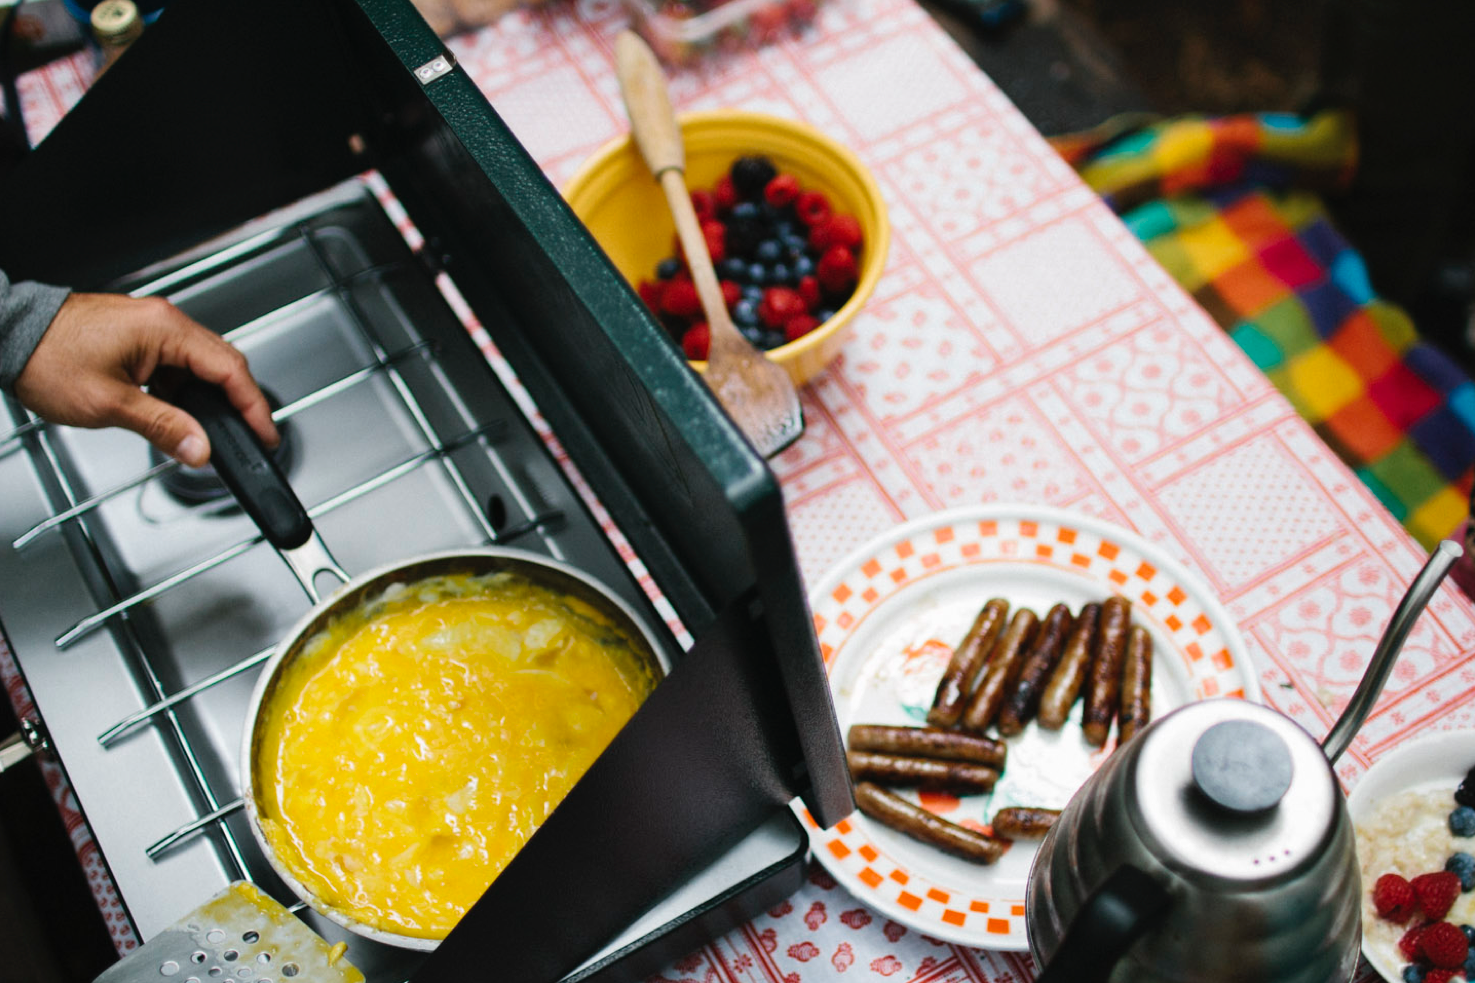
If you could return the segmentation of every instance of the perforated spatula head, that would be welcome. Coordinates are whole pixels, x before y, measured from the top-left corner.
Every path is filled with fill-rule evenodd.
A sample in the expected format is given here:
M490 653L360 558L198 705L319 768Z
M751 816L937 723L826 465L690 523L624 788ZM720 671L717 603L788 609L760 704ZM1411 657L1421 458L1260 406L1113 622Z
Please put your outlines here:
M364 983L364 975L343 957L344 944L330 945L278 902L248 882L238 880L101 974L94 983Z

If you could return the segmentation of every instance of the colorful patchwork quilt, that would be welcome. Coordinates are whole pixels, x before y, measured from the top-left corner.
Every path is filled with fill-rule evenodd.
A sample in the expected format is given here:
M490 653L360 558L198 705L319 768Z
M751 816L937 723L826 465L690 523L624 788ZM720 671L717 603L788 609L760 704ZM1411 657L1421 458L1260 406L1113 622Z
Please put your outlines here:
M1182 286L1187 289L1415 538L1427 548L1453 533L1466 517L1475 462L1475 383L1441 351L1423 341L1402 309L1376 296L1361 257L1332 225L1319 194L1345 185L1356 164L1355 130L1346 114L1330 112L1307 118L1275 114L1146 122L1140 118L1113 120L1096 131L1054 140L1054 144Z

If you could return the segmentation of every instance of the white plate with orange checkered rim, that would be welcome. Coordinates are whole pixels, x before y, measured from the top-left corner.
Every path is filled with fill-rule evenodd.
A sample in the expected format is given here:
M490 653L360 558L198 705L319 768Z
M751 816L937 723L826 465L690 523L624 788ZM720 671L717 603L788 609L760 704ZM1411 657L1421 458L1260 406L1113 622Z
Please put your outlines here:
M811 592L810 603L843 734L855 723L922 725L943 668L983 602L996 595L1043 615L1057 601L1077 612L1083 604L1118 592L1133 601L1133 622L1146 627L1154 640L1153 719L1191 700L1218 697L1261 699L1245 646L1227 612L1205 584L1155 547L1129 531L1092 517L1036 505L996 505L935 513L892 529L842 560ZM862 901L897 921L940 940L996 950L1027 950L1024 894L1036 843L1017 840L996 864L982 867L949 856L856 813L827 831L819 828L799 803L795 804L816 856L835 878ZM959 798L904 789L898 793L962 825L985 830L995 810L1012 805L1060 808L1115 745L1093 750L1081 738L1079 701L1062 731L1051 733L1033 724L1010 741L1007 766L992 794Z

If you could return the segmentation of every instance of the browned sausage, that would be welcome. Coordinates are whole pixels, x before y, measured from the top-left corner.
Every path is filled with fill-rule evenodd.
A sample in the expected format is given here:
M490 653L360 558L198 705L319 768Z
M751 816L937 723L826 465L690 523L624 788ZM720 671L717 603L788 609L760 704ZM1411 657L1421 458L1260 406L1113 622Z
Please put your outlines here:
M1043 837L1060 816L1060 810L1028 807L1010 807L998 810L993 817L991 825L995 835L1011 839Z
M856 786L855 798L861 812L881 823L904 834L972 862L987 864L995 862L1004 852L1005 844L972 830L947 821L870 782L863 782Z
M1007 628L999 639L991 656L983 679L972 696L962 716L962 727L981 734L994 721L1007 691L1022 664L1022 655L1031 639L1039 619L1030 609L1022 608L1015 612Z
M1124 743L1150 722L1152 651L1153 647L1151 637L1143 627L1135 625L1131 627L1122 675L1118 732L1118 744Z
M1071 616L1068 606L1059 602L1050 609L1034 639L1013 685L1007 690L997 725L1001 735L1010 736L1019 734L1037 711L1043 689L1060 656L1065 639L1071 625Z
M1095 650L1088 674L1082 723L1083 734L1089 744L1099 747L1105 743L1117 708L1122 666L1130 622L1130 601L1120 596L1112 596L1103 605Z
M1061 728L1078 696L1087 673L1091 658L1092 644L1097 631L1101 607L1100 603L1092 602L1084 606L1075 621L1061 657L1044 690L1037 718L1041 726L1055 731Z
M849 750L977 763L1001 770L1006 762L1007 747L1004 743L981 736L933 728L872 725L853 725L848 732Z
M964 795L981 793L991 791L1000 773L995 769L974 763L880 754L862 751L848 751L847 760L852 777L858 781L871 781L891 785L907 785Z
M938 686L927 722L936 727L950 727L955 725L962 714L971 693L1006 622L1010 604L1005 599L995 598L987 601L976 617L964 640L954 652Z

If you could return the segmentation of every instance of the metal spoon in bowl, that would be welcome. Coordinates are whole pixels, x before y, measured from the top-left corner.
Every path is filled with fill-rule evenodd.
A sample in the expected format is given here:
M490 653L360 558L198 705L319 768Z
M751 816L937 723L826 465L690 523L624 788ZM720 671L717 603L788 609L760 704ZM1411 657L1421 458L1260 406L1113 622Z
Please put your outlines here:
M729 414L763 457L773 456L794 441L803 431L802 407L787 370L765 357L741 335L730 318L684 179L685 157L681 134L670 105L663 74L651 49L628 29L617 37L615 47L617 73L637 148L665 194L711 332L705 381Z

